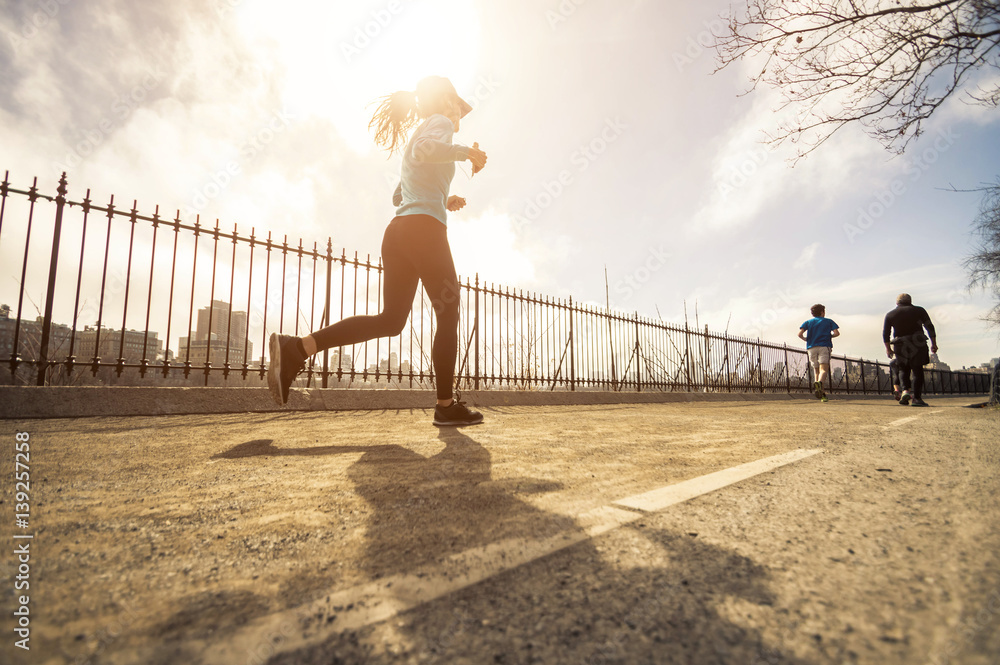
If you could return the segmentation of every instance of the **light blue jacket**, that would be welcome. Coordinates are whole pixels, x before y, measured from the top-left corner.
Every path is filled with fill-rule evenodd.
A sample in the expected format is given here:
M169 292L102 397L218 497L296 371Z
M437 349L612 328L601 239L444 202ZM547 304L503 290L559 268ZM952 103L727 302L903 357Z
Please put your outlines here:
M409 140L403 153L400 182L393 195L393 204L397 207L396 216L422 214L429 215L447 225L447 215L446 206L451 183L455 172L455 162L468 159L469 147L452 143L454 128L452 122L445 115L435 114L426 119L417 129Z

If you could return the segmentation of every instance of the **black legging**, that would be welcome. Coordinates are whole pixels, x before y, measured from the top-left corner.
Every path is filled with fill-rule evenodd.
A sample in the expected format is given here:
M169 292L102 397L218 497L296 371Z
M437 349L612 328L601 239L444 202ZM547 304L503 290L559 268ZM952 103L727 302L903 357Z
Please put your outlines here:
M905 391L911 391L914 399L921 399L925 380L924 375L924 369L919 359L913 358L904 358L897 355L898 363L898 371L901 388ZM911 382L911 370L913 378Z
M899 336L891 342L897 364L898 376L902 390L911 392L915 399L921 399L925 380L923 365L929 361L929 351L922 333L915 335Z
M378 315L360 315L346 318L312 334L319 351L358 343L377 338L395 336L404 329L420 280L436 312L437 328L433 342L432 361L436 376L437 398L444 400L452 397L458 343L459 295L457 277L444 223L428 215L407 215L394 218L385 230L382 246L384 307Z

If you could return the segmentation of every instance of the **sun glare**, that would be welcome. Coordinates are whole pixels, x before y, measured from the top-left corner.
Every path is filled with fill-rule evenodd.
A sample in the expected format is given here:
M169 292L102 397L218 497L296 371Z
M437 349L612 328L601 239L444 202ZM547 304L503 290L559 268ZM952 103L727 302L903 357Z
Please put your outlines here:
M274 12L274 4L252 0L239 7L239 25L250 42L261 45L261 53L274 53L279 59L284 78L281 98L287 109L305 118L317 117L329 120L350 148L363 153L375 149L367 125L373 111L372 101L397 90L413 90L420 78L431 74L450 77L460 94L475 81L480 25L474 6L462 0L423 0L420 4L393 0L349 3L300 0L282 4L282 12Z
M508 284L527 284L535 279L533 261L523 250L516 234L513 220L507 215L492 209L488 209L476 217L464 216L462 211L450 214L448 220L448 234L457 270L463 280L478 273L483 280Z

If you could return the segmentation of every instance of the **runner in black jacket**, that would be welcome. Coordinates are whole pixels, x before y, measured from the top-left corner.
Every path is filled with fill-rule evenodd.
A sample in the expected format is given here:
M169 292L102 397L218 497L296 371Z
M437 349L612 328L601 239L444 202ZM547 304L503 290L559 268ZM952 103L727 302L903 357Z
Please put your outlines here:
M912 300L909 294L903 293L896 298L897 307L886 314L883 327L883 339L888 357L896 356L900 382L903 390L899 403L906 406L912 402L912 406L928 406L921 398L924 381L923 366L931 361L928 353L936 353L938 349L936 342L936 332L928 314L924 308L912 305ZM926 344L929 337L930 347Z

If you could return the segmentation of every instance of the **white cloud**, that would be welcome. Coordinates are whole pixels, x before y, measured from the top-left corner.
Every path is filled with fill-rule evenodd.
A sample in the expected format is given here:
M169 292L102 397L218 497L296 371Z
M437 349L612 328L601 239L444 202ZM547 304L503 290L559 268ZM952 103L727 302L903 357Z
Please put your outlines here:
M797 270L801 270L812 267L818 250L820 246L820 242L814 242L803 249L801 253L794 263L793 268Z
M781 102L776 92L760 91L751 108L726 132L726 138L718 143L709 182L703 191L703 203L694 216L696 234L703 236L753 223L773 223L773 212L793 201L813 200L816 204L815 212L837 201L845 191L853 192L867 171L886 160L887 156L877 143L862 134L857 127L849 127L830 139L821 149L794 163L792 159L798 146L790 141L778 146L766 144L766 132L774 133L780 120L789 116L791 111L776 112L775 107Z

